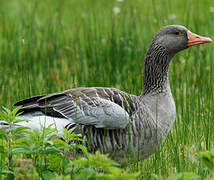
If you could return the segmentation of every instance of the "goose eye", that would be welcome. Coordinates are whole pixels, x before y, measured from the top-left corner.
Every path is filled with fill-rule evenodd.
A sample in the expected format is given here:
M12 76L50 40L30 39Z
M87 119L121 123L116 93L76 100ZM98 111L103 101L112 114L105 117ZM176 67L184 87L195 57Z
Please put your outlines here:
M181 35L182 34L181 31L176 31L175 34L177 35Z

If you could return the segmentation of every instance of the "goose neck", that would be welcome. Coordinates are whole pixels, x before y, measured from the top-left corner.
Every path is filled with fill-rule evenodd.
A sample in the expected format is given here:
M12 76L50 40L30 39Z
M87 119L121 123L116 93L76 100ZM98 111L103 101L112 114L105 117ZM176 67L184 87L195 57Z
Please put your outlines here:
M147 94L157 94L168 91L169 86L168 74L169 66L170 62L173 56L174 55L169 55L169 54L165 48L161 46L153 44L151 44L146 54L144 62L143 77L143 90L141 96L145 96Z

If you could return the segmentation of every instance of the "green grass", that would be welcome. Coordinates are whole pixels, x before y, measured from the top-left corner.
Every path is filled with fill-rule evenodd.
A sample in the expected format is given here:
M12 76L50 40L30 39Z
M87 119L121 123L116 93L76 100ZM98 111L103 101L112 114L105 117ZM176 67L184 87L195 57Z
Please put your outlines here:
M177 1L163 0L144 1L137 0L131 1L125 0L121 2L109 0L40 0L33 0L5 1L1 0L0 13L0 104L11 108L13 103L23 98L36 95L50 93L76 87L101 86L115 87L127 92L139 95L142 89L142 78L141 74L145 52L153 36L162 26L170 24L183 24L193 32L213 38L214 20L214 12L212 12L214 1L208 0L201 1L197 0L181 0ZM214 58L213 43L191 48L180 53L174 58L170 68L170 80L172 92L176 104L177 116L173 129L157 153L146 160L136 165L130 164L127 168L134 172L141 170L143 179L149 179L152 173L166 177L175 172L194 172L204 177L208 174L198 160L199 152L214 148L214 105L214 85L213 81L214 75ZM113 13L113 7L119 7L121 11L117 14ZM170 19L173 14L177 17Z

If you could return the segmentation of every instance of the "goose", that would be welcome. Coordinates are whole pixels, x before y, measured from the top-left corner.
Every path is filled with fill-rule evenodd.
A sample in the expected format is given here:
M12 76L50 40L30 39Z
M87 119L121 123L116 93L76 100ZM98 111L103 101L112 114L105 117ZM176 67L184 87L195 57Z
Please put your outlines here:
M68 129L74 128L76 132L81 133L84 143L90 152L94 152L98 150L104 153L113 154L119 157L124 157L128 155L136 159L141 160L153 154L160 144L164 141L173 125L176 115L176 109L170 87L168 73L170 62L177 53L192 46L212 42L210 38L200 36L189 31L186 27L179 25L169 25L162 28L153 38L149 46L144 59L143 78L143 88L142 93L138 96L126 93L114 88L100 87L84 87L76 88L52 94L37 96L22 100L13 105L22 107L18 111L23 113L17 118L30 120L26 122L17 123L16 126L27 126L33 128L40 128L40 124L47 125L54 124L59 132L63 131L64 127ZM1 121L1 128L4 128L7 124Z

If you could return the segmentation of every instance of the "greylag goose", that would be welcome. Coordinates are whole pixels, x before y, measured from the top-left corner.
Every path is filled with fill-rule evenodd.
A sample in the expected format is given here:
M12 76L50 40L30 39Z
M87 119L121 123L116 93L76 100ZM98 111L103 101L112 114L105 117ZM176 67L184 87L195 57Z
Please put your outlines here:
M171 60L177 53L191 46L212 42L210 38L197 35L191 32L183 26L177 25L170 25L161 29L154 37L148 48L144 61L143 78L143 92L138 96L126 93L114 88L95 87L87 88L76 88L57 93L32 97L15 103L15 106L22 106L20 110L22 113L18 119L27 119L30 121L17 124L17 126L28 126L34 128L39 128L41 124L51 125L53 122L59 131L63 131L63 127L69 129L75 126L78 133L81 133L85 144L91 152L98 150L105 153L114 154L118 157L124 156L130 153L131 157L142 159L152 154L165 139L174 122L176 115L176 110L174 101L171 93L168 75L168 71ZM1 124L5 127L5 122Z

